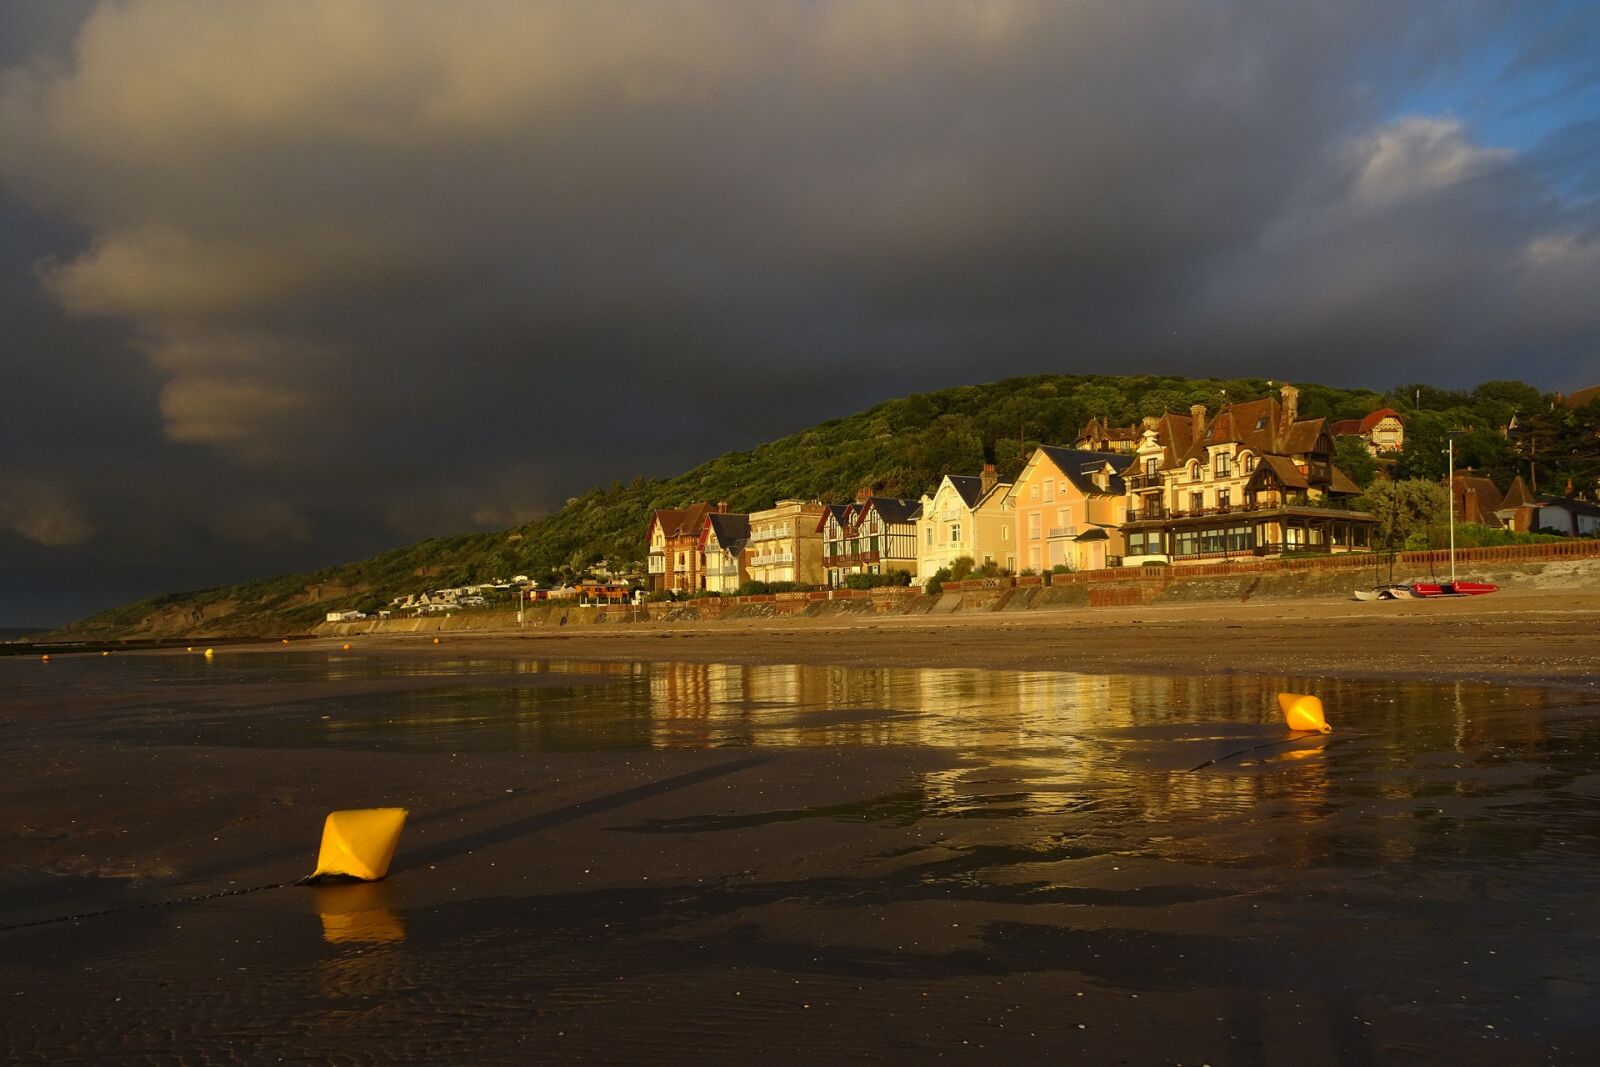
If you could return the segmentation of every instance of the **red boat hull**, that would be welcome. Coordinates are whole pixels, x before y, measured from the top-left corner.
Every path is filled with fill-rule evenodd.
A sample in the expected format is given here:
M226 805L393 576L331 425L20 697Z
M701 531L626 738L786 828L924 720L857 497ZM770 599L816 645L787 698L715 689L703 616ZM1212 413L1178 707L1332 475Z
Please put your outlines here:
M1498 587L1490 583L1457 581L1453 583L1411 583L1410 588L1414 596L1424 598L1482 595L1498 591Z

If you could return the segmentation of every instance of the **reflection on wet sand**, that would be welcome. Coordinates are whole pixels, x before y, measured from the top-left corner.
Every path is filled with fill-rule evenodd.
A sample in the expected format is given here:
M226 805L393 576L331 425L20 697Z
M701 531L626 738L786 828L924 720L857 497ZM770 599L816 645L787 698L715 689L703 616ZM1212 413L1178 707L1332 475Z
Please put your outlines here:
M357 883L319 886L315 889L315 907L321 920L324 940L330 944L380 944L404 942L406 934L405 926L395 899L395 892L389 884L380 882Z
M1578 694L1501 687L1249 676L1168 677L997 671L334 656L219 662L179 703L162 694L171 663L114 665L125 700L63 728L47 718L10 735L66 766L97 744L115 773L131 753L154 767L226 757L292 799L283 769L304 763L351 777L301 795L389 789L404 771L429 831L406 843L388 882L271 893L16 932L0 980L36 999L38 1018L0 1018L0 1043L35 1059L157 1060L182 1041L223 1048L243 1034L290 1061L407 1057L432 1062L929 1060L948 1053L1027 1062L1048 1057L1086 1062L1592 1062L1597 974L1589 954L1600 859L1592 824L1600 783L1600 722ZM1334 733L1289 738L1274 697L1281 690L1318 694ZM253 833L232 820L219 827L225 844Z

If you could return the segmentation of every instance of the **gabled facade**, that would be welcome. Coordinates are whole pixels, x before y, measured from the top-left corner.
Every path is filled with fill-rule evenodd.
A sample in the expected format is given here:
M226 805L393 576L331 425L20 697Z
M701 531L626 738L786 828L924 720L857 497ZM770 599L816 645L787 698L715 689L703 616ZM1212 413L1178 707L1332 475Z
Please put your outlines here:
M651 591L694 592L703 589L703 557L701 552L700 539L706 516L713 511L726 511L726 504L712 505L700 502L681 509L660 509L652 513L647 533L647 572Z
M1078 434L1074 447L1077 451L1106 452L1121 454L1131 454L1137 449L1141 435L1141 426L1137 423L1126 426L1114 426L1106 419L1092 418Z
M992 464L987 464L979 476L945 476L933 494L922 496L918 530L918 555L917 574L926 578L962 557L968 557L977 565L992 562L1013 574L1016 569L1016 549L1010 489L1012 483L999 480Z
M1042 446L1034 451L1009 492L1018 565L1022 570L1042 573L1063 565L1071 570L1090 570L1115 565L1123 554L1123 540L1120 528L1127 490L1123 476L1134 460L1130 455Z
M1350 436L1359 437L1370 454L1376 457L1397 454L1404 449L1404 423L1398 412L1388 408L1381 408L1358 420L1343 420L1327 424L1328 433L1335 438Z
M830 587L837 587L851 574L886 574L904 570L914 578L918 575L917 523L921 510L919 501L874 496L864 489L853 504L826 506L819 526L823 540L823 560L825 580Z
M1280 395L1225 406L1210 423L1204 405L1193 406L1188 417L1166 414L1144 433L1128 481L1125 564L1203 562L1242 556L1274 556L1289 552L1340 552L1369 550L1376 517L1349 509L1347 503L1360 489L1332 463L1333 442L1322 419L1298 419L1298 390L1284 385Z
M750 515L713 512L706 515L702 530L700 547L703 560L704 578L702 588L708 592L731 594L749 577L748 565L750 533Z
M778 501L772 508L752 513L749 517L750 541L749 577L753 580L771 583L782 582L820 584L824 581L822 523L826 508L820 501L791 500Z

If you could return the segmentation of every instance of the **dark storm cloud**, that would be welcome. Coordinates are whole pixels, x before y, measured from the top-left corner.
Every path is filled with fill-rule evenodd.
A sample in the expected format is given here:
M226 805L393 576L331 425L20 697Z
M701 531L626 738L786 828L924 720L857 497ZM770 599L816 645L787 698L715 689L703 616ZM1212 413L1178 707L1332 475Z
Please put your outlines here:
M1550 387L1598 377L1593 127L1566 122L1528 151L1485 144L1461 115L1397 111L1409 85L1434 80L1514 25L1489 4L1413 13L1398 5L951 3L245 3L134 0L97 6L73 28L57 18L14 26L37 47L12 52L0 86L0 173L19 236L0 251L0 297L17 328L7 342L6 455L0 474L0 537L8 571L110 574L73 594L73 608L129 590L234 578L354 556L412 536L521 519L594 482L666 471L910 390L1040 370L1238 372L1372 384L1518 374ZM1512 65L1563 72L1580 89L1591 57L1555 19L1529 27Z

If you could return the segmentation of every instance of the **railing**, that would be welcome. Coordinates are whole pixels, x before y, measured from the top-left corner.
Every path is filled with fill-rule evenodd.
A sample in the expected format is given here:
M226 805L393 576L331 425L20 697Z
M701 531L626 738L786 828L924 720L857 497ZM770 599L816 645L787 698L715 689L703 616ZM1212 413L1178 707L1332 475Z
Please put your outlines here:
M1125 476L1125 482L1130 489L1140 489L1162 486L1162 477L1159 473L1155 474L1139 473Z
M647 573L654 574L664 574L666 571L665 560L663 556L655 555L648 556L647 569Z
M1169 514L1168 508L1158 505L1151 505L1143 508L1126 508L1127 522L1133 522L1165 519Z
M847 565L879 562L881 558L881 553L874 551L848 553L825 557L824 561L825 565Z
M1047 534L1047 538L1052 539L1068 537L1075 537L1078 533L1076 525L1050 528Z

